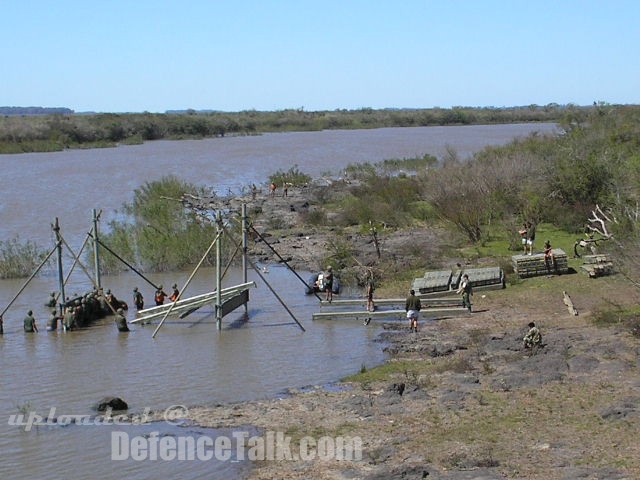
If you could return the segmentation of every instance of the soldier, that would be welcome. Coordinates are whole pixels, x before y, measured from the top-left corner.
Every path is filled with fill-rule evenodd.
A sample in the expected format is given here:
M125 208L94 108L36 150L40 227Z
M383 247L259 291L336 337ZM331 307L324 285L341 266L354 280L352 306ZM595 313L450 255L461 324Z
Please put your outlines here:
M529 221L528 223L527 221L527 233L526 246L528 247L529 251L528 255L532 256L534 241L535 243L536 225Z
M409 295L406 300L405 305L406 316L410 321L410 331L417 333L418 329L418 323L419 313L421 309L421 303L419 298L415 296L415 292L413 289L409 291Z
M549 275L551 272L551 266L557 273L557 265L555 257L553 253L553 250L549 240L546 240L544 247L544 256L545 266Z
M107 303L113 308L117 308L116 301L116 300L110 289L107 289L106 292L105 298Z
M542 342L542 338L540 330L536 327L534 322L531 322L528 324L529 330L523 339L523 345L525 349L541 346Z
M80 300L76 300L74 306L74 321L76 326L84 326L86 325L85 318L85 312L82 304Z
M75 310L73 306L69 306L64 314L63 323L64 330L67 331L73 330L76 326L75 317Z
M163 305L164 301L167 296L167 295L163 290L163 286L159 285L155 293L154 297L156 305L156 306Z
M117 328L119 332L128 332L130 331L127 325L127 321L125 317L124 316L124 311L122 308L118 308L117 313L115 317L115 321Z
M367 311L373 312L375 310L374 299L373 299L375 287L373 278L374 277L370 276L367 281L366 293L367 301Z
M326 301L332 303L333 289L333 272L332 267L330 264L327 268L327 271L324 276L323 283L324 289L326 292Z
M133 292L133 300L137 310L142 310L144 307L144 300L143 296L139 291L137 287L134 287Z
M45 303L45 306L51 308L56 306L56 303L55 292L51 292L49 300Z
M461 284L456 293L462 294L462 306L467 308L470 313L472 309L470 298L473 294L471 283L467 274L464 274Z
M26 317L25 317L23 322L24 326L24 331L28 333L38 332L38 330L36 322L34 317L33 316L33 311L29 310Z
M102 316L109 314L110 314L110 310L108 306L107 305L107 301L104 294L102 289L98 289L98 299Z
M46 331L56 331L58 327L58 321L62 318L57 314L57 310L55 308L51 310L51 314L47 323Z
M179 296L179 291L177 287L177 284L173 284L172 286L173 292L172 290L172 295L169 297L172 302L176 302Z

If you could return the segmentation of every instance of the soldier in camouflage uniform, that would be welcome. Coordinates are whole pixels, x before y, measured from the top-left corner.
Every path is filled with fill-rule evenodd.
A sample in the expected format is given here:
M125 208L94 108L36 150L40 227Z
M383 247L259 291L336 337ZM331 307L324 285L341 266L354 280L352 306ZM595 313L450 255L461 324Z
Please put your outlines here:
M36 323L35 319L31 310L29 310L26 317L25 317L23 322L24 326L24 331L28 333L37 332L38 332L37 324Z
M48 320L46 330L49 331L56 331L58 327L58 322L61 318L58 314L56 309L55 308L51 310L51 314Z
M525 348L532 348L535 346L540 346L542 343L542 339L540 331L533 321L528 324L529 330L523 339L523 344Z

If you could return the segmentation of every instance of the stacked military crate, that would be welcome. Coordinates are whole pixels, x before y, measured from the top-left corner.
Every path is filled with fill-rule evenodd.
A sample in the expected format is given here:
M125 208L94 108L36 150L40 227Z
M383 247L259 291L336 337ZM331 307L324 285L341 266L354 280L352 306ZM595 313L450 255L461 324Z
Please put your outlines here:
M423 294L448 291L450 288L453 272L450 270L443 271L427 271L423 277L413 279L412 288L417 293Z
M462 274L467 274L470 282L473 288L495 286L504 286L505 280L503 270L499 267L486 267L484 268L465 269ZM452 284L452 288L458 288L459 283ZM459 279L460 281L463 275L460 275Z
M545 257L544 253L538 253L531 255L516 255L512 256L512 264L515 272L520 278L524 278L552 274L563 274L568 272L568 262L566 253L561 249L552 249L552 253L554 258L553 262L549 260L549 269L545 261Z
M480 268L460 270L428 271L422 277L414 279L412 286L416 293L423 294L442 292L449 292L457 289L464 274L468 274L472 287L477 288L504 288L504 273L500 267L488 267L486 268Z
M589 276L593 278L606 275L609 275L613 273L613 263L608 254L597 254L595 255L587 255L583 256L583 265L580 267L587 272Z

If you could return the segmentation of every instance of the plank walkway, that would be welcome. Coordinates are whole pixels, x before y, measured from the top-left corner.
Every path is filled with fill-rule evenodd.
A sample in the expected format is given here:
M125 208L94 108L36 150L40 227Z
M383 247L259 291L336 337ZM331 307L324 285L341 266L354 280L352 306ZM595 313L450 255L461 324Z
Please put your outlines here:
M356 318L354 319L383 318L393 317L406 319L406 313L404 309L392 309L390 310L377 310L373 312L367 312L366 310L354 311L317 312L312 315L313 320L340 318ZM456 307L435 307L422 309L420 313L420 319L448 317L453 316L469 315L469 311L461 306Z
M452 296L440 298L435 297L431 298L424 296L419 296L423 307L436 306L452 306L461 304L461 298L459 294L455 296ZM361 306L366 309L367 302L367 298L355 299L336 299L335 298L330 302L324 300L320 302L320 307ZM378 299L374 298L374 303L376 307L383 306L405 306L406 298L382 298Z

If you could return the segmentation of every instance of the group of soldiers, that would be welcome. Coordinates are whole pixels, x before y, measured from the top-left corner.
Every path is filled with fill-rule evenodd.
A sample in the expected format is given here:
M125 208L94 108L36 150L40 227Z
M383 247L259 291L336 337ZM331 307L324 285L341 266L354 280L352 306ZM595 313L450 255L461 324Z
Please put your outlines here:
M100 288L91 291L84 295L68 299L63 306L63 311L61 315L57 308L57 297L56 292L52 292L45 306L51 309L46 326L46 331L57 331L60 324L64 331L72 330L85 326L91 322L109 315L115 315L114 320L119 332L128 332L129 330L124 312L128 309L126 302L117 299L110 289L104 290ZM23 321L24 332L38 332L37 324L33 314L33 310L29 310ZM142 310L144 306L144 298L136 286L133 290L133 300L137 310ZM156 290L154 298L156 305L162 305L167 295L163 290L162 284ZM174 284L172 293L169 297L171 301L176 301L180 295L176 284ZM0 332L2 332L2 321L0 317Z
M177 284L172 284L172 294L169 296L164 292L162 284L158 286L154 294L154 299L156 307L157 306L163 305L166 298L169 297L170 301L174 302L178 300L180 293ZM144 310L144 298L138 287L134 287L133 292L133 302L137 310Z
M77 295L66 300L62 306L62 314L57 309L57 294L53 291L44 306L50 309L50 314L46 324L46 331L57 331L60 325L64 331L73 330L85 326L91 322L109 315L116 314L115 322L120 331L128 331L123 311L128 308L126 303L117 299L109 289L95 289L83 295ZM23 321L23 328L26 333L39 332L32 310L29 310Z

